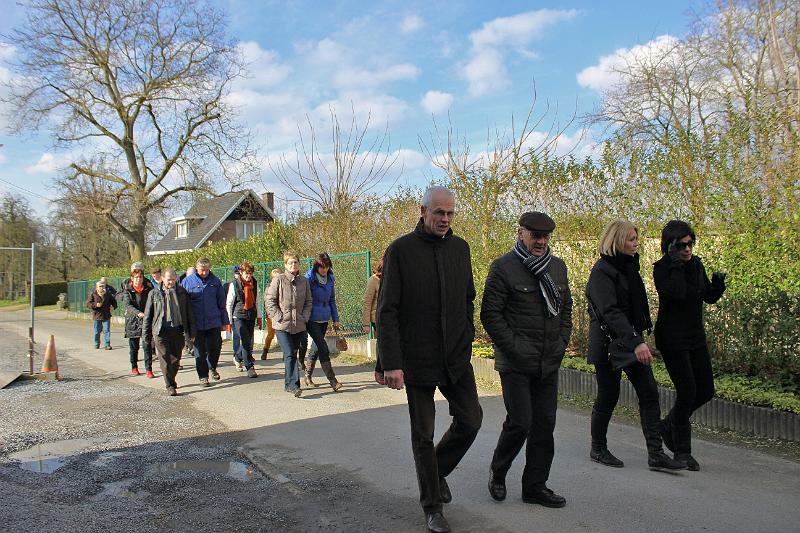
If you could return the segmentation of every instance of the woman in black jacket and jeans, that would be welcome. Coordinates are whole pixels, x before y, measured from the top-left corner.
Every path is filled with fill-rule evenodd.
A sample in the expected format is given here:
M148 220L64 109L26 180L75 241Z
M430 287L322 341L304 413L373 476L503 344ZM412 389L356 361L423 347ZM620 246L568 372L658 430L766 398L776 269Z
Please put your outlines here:
M661 437L659 433L660 413L658 389L650 366L652 355L642 333L652 328L646 291L639 271L638 231L632 223L622 218L610 222L602 232L599 245L600 258L593 267L586 288L590 317L588 362L595 364L598 390L591 417L591 445L590 458L594 461L611 467L621 467L625 465L608 450L606 433L611 417L619 397L621 373L625 371L639 398L640 418L648 453L648 465L653 470L680 470L686 468L686 464L672 459L663 452ZM609 359L609 346L612 340L621 345L624 350L635 354L636 361L622 369L615 369Z
M715 272L710 281L699 257L692 255L696 236L690 225L680 220L672 220L662 229L661 246L663 257L654 264L653 276L659 297L659 308L655 331L655 340L676 390L676 403L659 426L664 442L675 454L675 459L685 461L690 471L699 471L699 463L691 456L691 432L690 417L692 413L711 399L714 394L713 373L703 323L703 303L717 303L725 289L725 273Z

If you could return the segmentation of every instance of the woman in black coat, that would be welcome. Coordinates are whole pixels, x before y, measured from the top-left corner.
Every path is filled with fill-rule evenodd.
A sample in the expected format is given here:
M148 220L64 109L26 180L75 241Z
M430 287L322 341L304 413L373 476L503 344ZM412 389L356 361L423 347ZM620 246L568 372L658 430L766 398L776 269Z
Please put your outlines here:
M676 390L676 402L661 424L660 430L665 443L675 454L675 459L686 462L689 470L699 471L699 464L691 454L691 432L690 417L694 411L710 400L714 394L713 373L703 323L703 303L717 303L725 289L725 273L715 272L710 281L699 257L692 255L696 236L690 225L680 220L672 220L662 229L661 246L663 257L654 264L653 275L659 298L659 307L655 331L655 340Z
M140 262L136 262L131 267L131 278L123 281L121 289L125 312L125 337L128 338L130 361L133 375L137 377L140 373L138 367L138 352L141 343L143 354L147 378L154 378L152 367L152 352L153 348L152 339L148 338L142 339L142 330L145 306L150 292L153 288L152 282L144 277L144 265Z
M632 223L622 218L610 222L602 232L599 244L600 258L593 267L586 288L590 317L588 362L595 364L598 390L591 417L591 445L590 458L594 461L611 467L621 467L625 465L608 450L606 433L611 417L619 397L621 373L625 371L639 398L640 419L648 452L648 466L654 470L680 470L686 468L685 464L671 458L663 452L661 437L659 433L660 413L658 389L650 366L652 355L642 333L652 328L646 292L639 270L638 231ZM613 343L621 347L622 351L635 354L635 360L622 368L613 366L609 358L609 347Z

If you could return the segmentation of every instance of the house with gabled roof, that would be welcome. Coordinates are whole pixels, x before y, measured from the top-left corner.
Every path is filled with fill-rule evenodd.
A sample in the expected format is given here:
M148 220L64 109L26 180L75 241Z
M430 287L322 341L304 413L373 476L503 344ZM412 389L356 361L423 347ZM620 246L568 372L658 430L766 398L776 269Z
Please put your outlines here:
M265 227L277 219L274 209L274 193L266 192L260 196L253 191L249 190L235 191L197 201L185 214L171 220L174 224L167 234L146 254L150 256L196 250L210 243L228 240L243 240L255 234L263 234Z

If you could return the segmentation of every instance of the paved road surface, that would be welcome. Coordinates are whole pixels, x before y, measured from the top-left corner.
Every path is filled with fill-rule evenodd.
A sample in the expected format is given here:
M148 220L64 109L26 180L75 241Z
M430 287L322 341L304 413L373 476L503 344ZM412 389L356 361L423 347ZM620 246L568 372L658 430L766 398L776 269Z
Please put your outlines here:
M569 504L562 510L524 504L520 498L520 457L508 477L509 497L503 504L492 501L486 489L488 467L504 415L502 399L495 394L483 394L484 424L478 438L459 468L448 479L455 500L444 511L455 532L494 530L566 532L581 531L722 531L797 532L800 519L800 464L750 450L698 440L694 453L701 463L702 471L671 474L652 472L647 469L645 447L639 428L612 422L608 438L615 454L626 462L625 469L610 469L588 461L588 416L566 409L559 410L556 431L556 453L549 486L566 497ZM191 362L178 376L181 397L164 401L190 402L193 407L224 425L266 468L292 479L292 471L282 472L279 457L291 456L310 467L334 467L348 473L371 492L389 494L404 510L413 505L418 495L410 449L409 426L404 393L376 386L367 368L333 363L346 388L338 394L325 387L306 391L300 400L283 392L281 354L272 352L268 361L257 361L258 379L248 379L230 364L230 344L223 346L222 381L207 389L200 387ZM37 313L37 338L41 340L55 333L58 351L138 386L163 390L162 378L128 377L127 341L122 339L121 326L112 324L112 352L92 349L90 322L65 319L59 311ZM443 431L446 418L446 403L440 400L437 435ZM424 530L421 511L418 524L409 524L409 530ZM62 374L70 376L70 368L62 365ZM364 508L365 515L375 510Z

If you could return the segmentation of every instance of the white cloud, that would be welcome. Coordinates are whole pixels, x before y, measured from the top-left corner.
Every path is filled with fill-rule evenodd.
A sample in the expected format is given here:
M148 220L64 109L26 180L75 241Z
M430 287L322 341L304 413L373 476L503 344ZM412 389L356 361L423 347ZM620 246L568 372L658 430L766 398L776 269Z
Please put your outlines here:
M469 93L473 96L480 96L491 92L503 90L509 86L511 82L508 78L503 56L498 50L488 49L476 53L464 68L463 75L469 82Z
M426 93L420 102L423 108L430 114L440 114L448 111L452 104L454 99L452 94L438 91L431 90Z
M482 28L470 34L470 40L472 44L471 57L463 67L463 77L469 82L469 93L473 96L479 96L508 87L510 83L505 66L505 54L512 49L528 58L536 57L536 53L525 49L531 43L542 38L546 29L560 22L573 19L579 14L576 9L566 10L540 9L508 17L500 17L483 24Z
M61 167L65 166L64 161L59 161L52 153L43 153L38 162L33 165L26 167L25 172L30 175L39 174L51 174L55 172Z
M266 50L261 48L258 43L251 41L239 43L238 48L240 55L248 67L249 74L248 78L237 80L237 86L254 87L268 87L276 85L286 80L291 72L291 67L287 65L280 63L278 54L271 50Z
M423 169L430 166L430 161L425 155L418 151L409 149L400 149L394 152L398 157L398 165L402 165L402 168L406 171L411 171Z
M424 24L423 19L417 15L407 15L402 21L400 26L402 33L411 33L421 29Z
M314 109L312 118L315 122L330 125L330 108L335 109L341 125L349 125L354 113L357 122L360 127L364 127L369 117L369 129L384 129L387 123L391 125L401 122L410 109L405 101L389 95L379 94L368 94L357 92L343 93L336 99L326 101L320 104Z
M632 63L650 56L655 53L659 55L674 47L679 41L674 37L669 35L662 35L644 44L637 45L631 48L621 48L608 55L600 57L597 64L583 69L576 76L578 82L581 86L589 88L597 92L601 92L614 86L620 80L619 70Z
M408 63L402 63L378 69L372 70L354 67L348 67L338 70L334 77L333 83L336 87L345 89L352 88L362 89L367 88L374 88L382 85L388 83L405 80L413 80L419 75L420 71L415 65Z
M12 73L3 63L7 63L12 60L16 52L16 48L8 43L0 42L0 84L6 84L12 80ZM9 96L6 86L0 85L0 130L4 130L8 127L9 123L7 119L11 111L11 107L1 100Z

